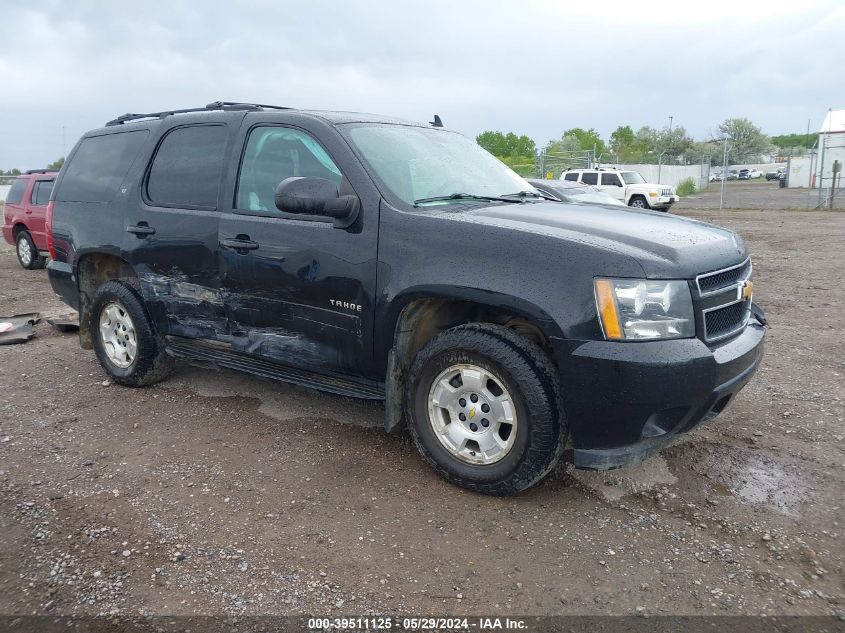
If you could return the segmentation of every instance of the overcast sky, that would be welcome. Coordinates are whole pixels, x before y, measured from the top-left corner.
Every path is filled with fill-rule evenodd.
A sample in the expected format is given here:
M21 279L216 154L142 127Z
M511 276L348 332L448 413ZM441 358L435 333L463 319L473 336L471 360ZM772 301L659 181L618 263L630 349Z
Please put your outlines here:
M671 117L697 138L705 138L725 117L746 116L770 134L804 132L809 118L815 131L829 107L844 109L845 3L768 0L742 2L630 1L426 1L201 2L28 2L0 0L3 29L0 38L0 169L40 167L69 151L80 135L121 113L198 106L217 99L261 102L310 108L367 111L426 121L438 112L447 126L472 136L488 128L527 134L541 146L569 127L596 128L605 138L619 125L663 127Z

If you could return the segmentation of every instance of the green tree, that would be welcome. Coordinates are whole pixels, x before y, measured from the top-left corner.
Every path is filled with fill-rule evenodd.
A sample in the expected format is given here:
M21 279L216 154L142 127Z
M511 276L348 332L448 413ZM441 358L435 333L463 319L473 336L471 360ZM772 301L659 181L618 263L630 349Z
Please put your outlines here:
M807 150L812 148L817 142L817 134L788 134L770 137L772 142L779 150L781 154L803 155Z
M47 165L47 169L52 171L56 171L60 170L64 163L66 157L60 157L51 163Z
M774 136L771 137L771 142L779 148L794 148L801 147L810 149L817 141L817 134L795 134L790 134Z
M641 163L645 161L645 157L650 148L651 140L649 135L640 133L644 130L650 130L650 128L641 128L640 132L635 133L629 125L620 126L610 134L610 149L611 155L616 163Z
M667 158L674 159L684 156L693 144L693 140L682 126L678 126L672 129L665 128L657 132L656 137L656 144L653 151L657 154L665 153Z
M562 135L561 138L555 141L551 141L546 147L546 151L550 153L573 153L578 152L582 149L580 143L577 137L573 136Z
M572 128L563 132L561 136L561 141L566 141L565 144L570 147L575 144L571 140L567 141L565 139L575 139L577 146L574 151L590 151L595 150L597 155L606 152L606 146L597 131L592 128L585 130L582 128ZM558 141L551 144L556 145Z
M738 159L747 160L746 157L764 154L772 151L773 147L769 137L764 134L761 129L745 118L731 118L725 120L718 128L723 138L727 138L729 152Z
M617 127L611 134L610 139L610 147L612 151L620 152L634 145L635 136L633 130L630 126L626 125Z
M492 154L497 156L504 155L505 141L505 136L502 132L494 131L485 131L477 136L476 140L478 144Z
M512 132L506 134L498 131L485 131L477 136L476 140L479 145L491 153L498 157L533 157L535 153L535 144L533 140L525 135L518 136Z
M722 150L718 143L714 143L709 141L703 142L698 142L694 141L687 150L684 155L687 163L690 164L699 163L709 157L710 165L722 165Z

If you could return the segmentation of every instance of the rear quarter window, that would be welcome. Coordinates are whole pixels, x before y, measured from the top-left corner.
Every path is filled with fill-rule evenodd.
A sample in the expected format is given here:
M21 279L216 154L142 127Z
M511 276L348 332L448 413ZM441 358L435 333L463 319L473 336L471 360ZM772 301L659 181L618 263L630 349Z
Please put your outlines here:
M129 131L83 138L70 160L56 194L56 201L104 203L111 201L137 157L148 135L148 130L133 130Z
M11 204L20 204L22 200L27 187L28 179L26 178L17 178L13 183L7 195L5 202Z
M578 178L578 173L576 172L571 172L566 174L564 179L568 181L577 182Z
M37 180L34 186L31 198L32 204L39 206L47 206L54 184L54 180Z

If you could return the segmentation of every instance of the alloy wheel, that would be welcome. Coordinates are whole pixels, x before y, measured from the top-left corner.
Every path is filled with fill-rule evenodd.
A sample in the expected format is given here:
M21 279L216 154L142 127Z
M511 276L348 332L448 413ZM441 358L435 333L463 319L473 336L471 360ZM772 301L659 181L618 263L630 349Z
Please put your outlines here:
M119 368L125 369L132 365L137 355L137 337L134 323L123 305L118 302L107 303L100 314L99 323L99 331L105 352L110 362Z
M503 381L491 371L472 364L458 364L447 368L436 377L429 390L428 407L428 418L438 440L449 453L461 461L470 464L488 465L499 461L505 457L513 447L517 436L518 422L515 404Z

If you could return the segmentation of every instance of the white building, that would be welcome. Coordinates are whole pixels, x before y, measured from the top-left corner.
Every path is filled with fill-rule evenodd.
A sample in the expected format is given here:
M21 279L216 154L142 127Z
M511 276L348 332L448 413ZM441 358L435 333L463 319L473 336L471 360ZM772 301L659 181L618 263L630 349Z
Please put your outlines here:
M834 162L838 160L845 167L845 109L835 110L830 109L827 113L819 131L818 143L814 154L798 158L793 158L790 162L790 167L788 183L790 187L808 187L825 189L831 186Z
M827 114L820 129L818 146L819 150L818 167L815 171L817 178L815 185L825 188L830 186L834 162L839 161L840 165L845 164L845 109L835 110L830 109Z

